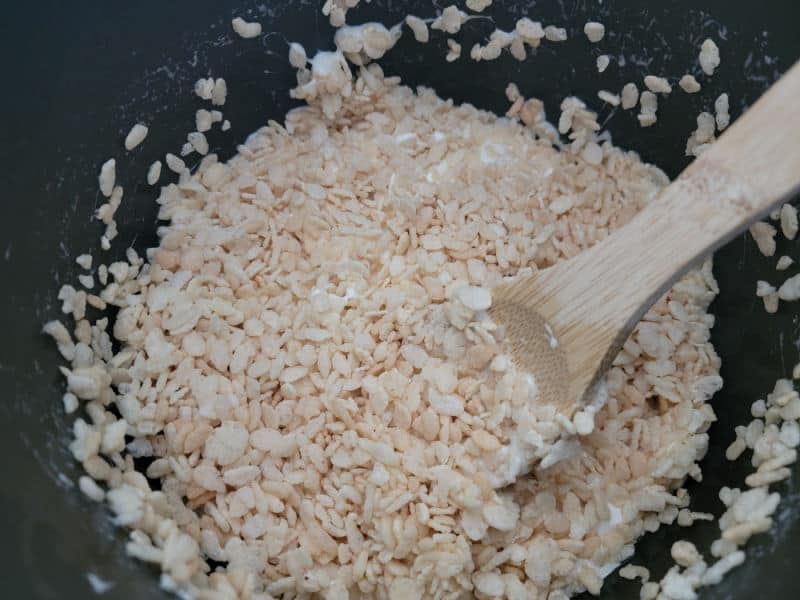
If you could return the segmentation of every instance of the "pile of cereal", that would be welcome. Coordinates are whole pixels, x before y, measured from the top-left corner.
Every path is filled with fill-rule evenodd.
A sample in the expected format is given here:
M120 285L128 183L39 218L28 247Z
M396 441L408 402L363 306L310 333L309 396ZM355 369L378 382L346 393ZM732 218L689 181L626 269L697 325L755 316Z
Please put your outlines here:
M46 327L70 362L65 406L74 411L81 399L91 420L76 419L72 451L87 471L80 488L93 499L108 501L118 523L131 529L128 552L160 566L164 586L204 598L268 598L319 593L324 598L563 598L583 590L598 594L605 576L631 554L639 535L675 521L690 499L681 485L688 475L697 478L714 414L706 400L721 386L706 309L717 291L709 263L677 284L640 322L607 376L608 397L588 435L578 435L570 421L535 403L535 381L517 371L503 351L502 334L486 316L493 284L576 255L624 224L668 182L661 171L597 138L595 115L575 98L566 99L558 126L572 142L564 145L539 110L520 121L443 101L427 88L413 92L372 64L354 77L339 52L313 58L314 73L298 61L304 106L253 134L228 164L208 153L194 174L183 168L179 182L162 188L160 247L108 267L111 279L94 299L121 308L112 327L105 318L92 325L83 316L86 293L66 288L63 308L77 318L74 336L59 322ZM514 431L531 448L542 449L530 475L501 473L518 449ZM145 474L134 470L134 457L151 459Z

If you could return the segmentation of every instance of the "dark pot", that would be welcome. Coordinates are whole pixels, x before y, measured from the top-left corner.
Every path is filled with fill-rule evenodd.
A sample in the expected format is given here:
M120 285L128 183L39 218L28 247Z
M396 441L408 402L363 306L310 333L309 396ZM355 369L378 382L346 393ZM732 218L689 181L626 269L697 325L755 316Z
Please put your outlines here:
M225 76L231 93L223 111L234 127L211 136L212 150L227 158L243 138L271 118L279 120L294 103L287 97L295 77L287 62L287 40L302 42L309 51L332 47L332 31L317 2L241 1L236 8L213 0L108 2L43 0L6 7L0 26L4 82L0 99L1 131L0 274L4 342L0 347L0 452L2 459L0 580L5 598L90 598L98 594L89 581L96 576L113 586L104 595L117 599L166 597L153 570L124 556L125 533L112 527L105 509L86 500L74 486L80 472L67 450L71 419L64 416L60 400L63 389L55 346L40 334L42 323L59 315L56 293L61 284L76 279L75 256L87 250L104 257L97 244L103 227L91 217L100 200L96 177L100 164L113 154L126 195L117 217L122 233L108 257L121 257L128 243L140 251L156 243L156 192L143 183L149 162L181 147L201 102L191 91L199 76ZM636 151L674 177L687 163L683 150L697 113L711 109L718 93L729 92L734 118L800 56L800 6L794 0L645 2L641 0L496 2L486 13L507 30L521 15L567 27L570 41L544 45L522 64L507 55L496 61L476 64L465 58L447 65L444 36L420 46L407 34L382 64L388 73L401 75L407 84L433 86L441 96L503 113L508 108L503 88L514 80L525 95L544 98L552 119L564 94L579 95L598 110L618 145ZM704 483L690 485L694 510L722 513L717 491L723 485L742 486L747 458L730 465L723 456L736 425L749 422L749 403L769 392L776 378L788 376L798 359L798 305L783 304L778 315L768 316L754 294L756 279L779 280L798 271L796 266L779 278L773 267L779 254L798 255L782 238L775 258L762 258L751 239L740 237L718 253L715 270L722 291L712 310L718 316L713 339L723 362L724 389L713 400L720 421L711 429L711 449L703 463ZM775 488L784 496L771 531L747 544L748 561L714 588L704 590L703 598L800 598L800 578L793 574L795 553L800 549L799 468L794 479ZM633 112L611 111L595 97L599 89L615 90L650 73L676 78L688 71L696 74L699 43L710 35L721 47L722 65L701 93L690 96L677 89L661 103L657 125L641 131ZM668 564L670 543L687 536L705 549L719 533L715 522L686 530L668 526L639 542L635 560L660 576ZM351 23L376 18L390 25L409 12L426 17L435 14L430 2L376 0L350 13ZM142 147L129 155L122 150L123 135L138 118L152 125L150 136ZM266 35L257 40L241 40L231 31L230 20L235 14L259 20ZM604 588L604 598L638 598L638 586L612 575ZM465 50L495 27L485 18L468 23L459 38ZM604 21L609 32L600 44L588 45L581 30L588 18ZM600 75L594 65L600 53L626 57Z

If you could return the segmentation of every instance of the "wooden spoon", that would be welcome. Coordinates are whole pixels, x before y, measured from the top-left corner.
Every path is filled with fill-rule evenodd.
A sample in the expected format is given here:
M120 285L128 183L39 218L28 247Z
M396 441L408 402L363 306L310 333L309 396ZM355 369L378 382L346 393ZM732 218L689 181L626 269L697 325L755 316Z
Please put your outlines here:
M799 62L656 198L620 230L574 258L493 290L490 316L506 330L517 366L535 375L541 401L554 403L567 417L588 400L595 383L599 381L644 313L684 274L725 243L771 211L800 188L800 66Z

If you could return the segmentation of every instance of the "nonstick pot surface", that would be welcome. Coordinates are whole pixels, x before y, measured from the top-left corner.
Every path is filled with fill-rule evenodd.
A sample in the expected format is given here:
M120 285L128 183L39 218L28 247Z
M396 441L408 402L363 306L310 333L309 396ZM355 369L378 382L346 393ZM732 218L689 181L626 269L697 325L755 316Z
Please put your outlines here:
M166 597L153 570L124 556L125 533L113 527L104 508L85 501L74 485L80 472L66 449L71 425L61 407L62 383L56 369L60 359L53 345L39 334L43 321L58 317L57 289L78 275L73 257L88 250L105 259L97 245L102 229L91 215L100 202L95 179L101 162L113 155L126 195L117 218L122 232L107 258L120 257L129 243L140 251L156 243L156 192L143 184L148 164L180 148L202 102L191 93L198 76L224 76L230 91L224 111L233 129L210 136L212 150L228 158L240 141L270 118L279 120L294 103L287 97L295 77L287 62L287 40L303 43L309 52L332 47L332 32L316 1L243 1L232 4L205 0L64 3L48 0L7 8L0 23L4 84L0 100L0 179L4 196L0 204L0 303L5 343L0 344L0 523L0 580L7 598L88 598L99 595L98 578L112 586L103 595L117 599ZM407 84L432 86L440 95L502 113L508 105L503 92L508 82L517 82L524 95L544 98L551 119L565 94L579 95L598 111L619 146L635 150L674 177L687 163L683 149L698 112L712 109L715 96L728 91L734 118L800 56L800 8L794 0L644 2L640 0L495 2L482 18L469 22L458 37L465 51L496 27L508 30L521 15L568 28L568 42L544 45L522 64L507 55L496 61L476 64L465 58L448 65L443 36L421 46L407 34L382 63L387 73L400 75ZM740 237L716 256L715 270L722 292L712 308L718 320L712 338L723 362L724 389L712 400L720 421L711 429L711 448L703 464L704 482L690 485L694 510L722 513L717 493L722 485L742 486L747 458L732 466L723 456L736 425L749 422L749 403L769 392L776 378L789 376L798 358L800 327L796 305L782 304L778 315L767 315L754 292L757 279L776 281L775 258L762 258L751 239ZM793 558L800 549L800 468L792 480L775 488L784 496L770 534L756 537L746 548L749 560L715 588L703 590L703 598L800 597L800 580L793 571ZM677 89L660 103L658 124L640 130L633 111L611 111L596 99L598 89L615 90L650 73L676 78L686 72L699 73L696 53L704 37L713 37L721 47L722 66L701 93L690 96ZM688 536L704 550L719 533L715 522L684 530L672 525L641 539L634 560L660 576L669 564L669 548L673 540ZM430 2L375 0L347 14L352 23L375 19L391 25L409 12L427 18L436 12ZM265 35L257 40L240 40L229 28L233 15L262 21ZM137 119L152 126L147 142L134 153L124 153L121 140ZM638 598L638 586L613 575L606 581L603 598ZM588 18L606 23L607 35L600 44L588 44L581 29ZM595 58L610 53L613 63L602 75L596 71ZM777 252L800 258L792 244L781 240Z

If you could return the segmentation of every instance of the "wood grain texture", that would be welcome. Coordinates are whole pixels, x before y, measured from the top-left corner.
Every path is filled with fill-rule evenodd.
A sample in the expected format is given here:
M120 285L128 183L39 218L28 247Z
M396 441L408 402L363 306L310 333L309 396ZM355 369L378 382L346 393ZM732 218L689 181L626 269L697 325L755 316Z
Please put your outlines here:
M653 201L624 226L599 244L571 259L510 284L494 289L491 315L508 330L516 361L537 376L534 358L526 354L532 346L516 342L541 334L542 325L535 319L519 319L519 315L535 311L555 331L568 375L568 391L562 398L544 397L542 401L556 403L561 411L570 416L593 383L605 372L644 313L687 271L800 189L800 68L799 62ZM545 370L553 370L547 358Z

